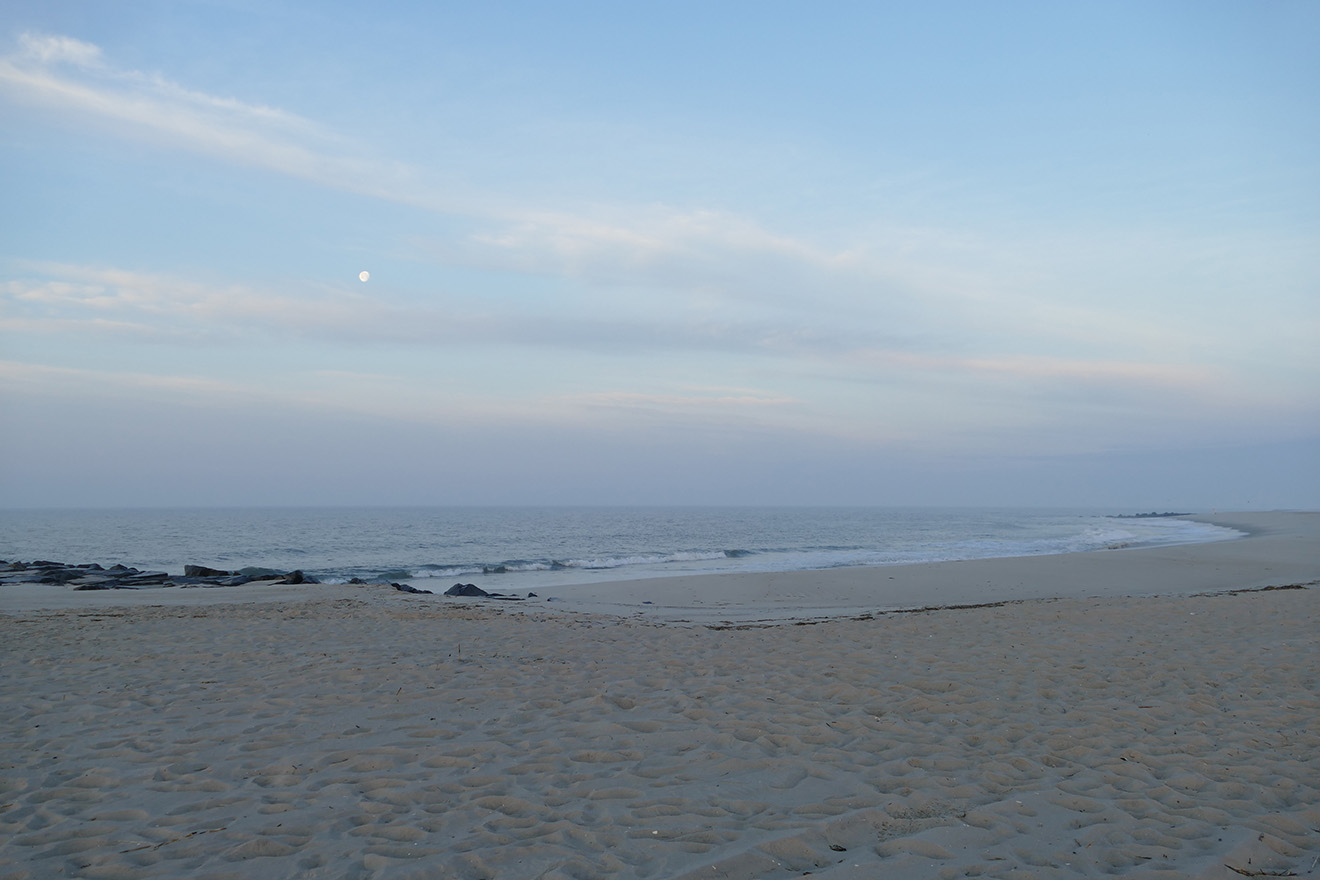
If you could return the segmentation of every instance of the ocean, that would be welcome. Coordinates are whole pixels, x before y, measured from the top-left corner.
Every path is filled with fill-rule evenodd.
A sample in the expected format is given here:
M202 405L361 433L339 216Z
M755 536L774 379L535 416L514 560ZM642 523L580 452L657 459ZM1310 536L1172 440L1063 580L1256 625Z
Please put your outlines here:
M0 512L0 560L29 562L40 559L69 563L123 564L145 570L181 574L186 563L231 570L249 567L302 571L330 584L355 579L407 582L439 591L457 582L474 583L488 590L536 590L559 585L720 572L764 572L1018 556L1216 541L1241 536L1235 530L1166 517L1117 517L1101 511L893 508L439 507L425 508L34 510Z

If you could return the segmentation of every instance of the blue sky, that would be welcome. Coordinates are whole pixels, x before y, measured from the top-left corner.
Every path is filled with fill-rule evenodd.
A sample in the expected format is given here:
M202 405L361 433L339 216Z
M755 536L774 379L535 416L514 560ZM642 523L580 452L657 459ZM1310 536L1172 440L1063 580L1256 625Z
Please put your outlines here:
M543 3L17 2L0 9L0 192L0 505L621 503L1003 504L1320 508L1320 6L1310 3Z

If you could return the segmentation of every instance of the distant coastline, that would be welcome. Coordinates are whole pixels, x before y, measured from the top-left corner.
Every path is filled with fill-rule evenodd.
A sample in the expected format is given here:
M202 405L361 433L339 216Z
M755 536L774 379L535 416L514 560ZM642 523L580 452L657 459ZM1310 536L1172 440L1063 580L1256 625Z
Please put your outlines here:
M1156 512L1152 511L1147 513L1125 514L1112 515L1108 518L1121 519L1137 519L1178 517L1195 515L1189 512Z

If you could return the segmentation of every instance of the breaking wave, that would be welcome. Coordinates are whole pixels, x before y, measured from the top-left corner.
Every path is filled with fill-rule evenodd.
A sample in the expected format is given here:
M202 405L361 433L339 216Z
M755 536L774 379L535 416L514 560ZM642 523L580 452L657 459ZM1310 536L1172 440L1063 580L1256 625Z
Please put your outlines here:
M400 579L448 578L469 575L512 574L530 572L581 570L588 571L599 571L641 566L662 566L674 563L712 561L727 559L740 559L754 554L754 551L737 549L716 551L686 551L667 553L633 554L624 556L607 556L541 560L511 560L494 563L441 564L425 565L413 571L400 570L384 573L381 577L395 576Z

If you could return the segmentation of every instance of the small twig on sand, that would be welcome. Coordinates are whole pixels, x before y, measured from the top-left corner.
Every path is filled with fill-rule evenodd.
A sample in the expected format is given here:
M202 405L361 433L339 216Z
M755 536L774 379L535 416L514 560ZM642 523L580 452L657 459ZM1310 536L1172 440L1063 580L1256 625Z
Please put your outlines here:
M1293 872L1287 871L1244 870L1225 863L1225 867L1238 874L1250 877L1291 877L1300 876Z

